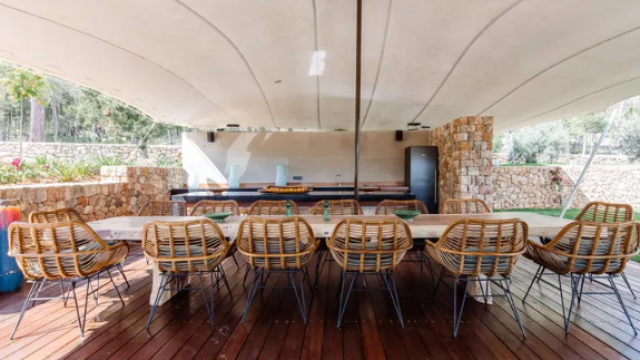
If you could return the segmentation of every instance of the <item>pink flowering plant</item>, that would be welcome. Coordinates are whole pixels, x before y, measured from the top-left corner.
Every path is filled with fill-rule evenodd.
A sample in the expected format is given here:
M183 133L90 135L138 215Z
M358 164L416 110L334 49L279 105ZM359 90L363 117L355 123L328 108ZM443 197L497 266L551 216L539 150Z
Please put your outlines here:
M550 173L550 178L551 182L552 190L555 190L557 193L555 200L554 198L554 203L559 203L561 209L562 207L562 186L563 178L561 172L561 168L559 167L555 167L557 168L551 170Z

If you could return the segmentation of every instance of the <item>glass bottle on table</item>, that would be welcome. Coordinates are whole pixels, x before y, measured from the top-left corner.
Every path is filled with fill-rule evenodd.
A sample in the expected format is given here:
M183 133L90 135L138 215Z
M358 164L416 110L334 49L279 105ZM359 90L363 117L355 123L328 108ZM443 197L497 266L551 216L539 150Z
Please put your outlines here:
M330 221L329 214L329 201L325 199L323 205L324 210L323 215L323 220L327 222Z
M286 217L290 217L291 215L291 202L288 200L287 199L285 203L286 213Z
M0 200L0 292L10 292L19 290L22 286L23 280L23 275L15 259L8 255L9 250L8 229L13 222L18 222L21 220L20 201L15 198L10 200Z

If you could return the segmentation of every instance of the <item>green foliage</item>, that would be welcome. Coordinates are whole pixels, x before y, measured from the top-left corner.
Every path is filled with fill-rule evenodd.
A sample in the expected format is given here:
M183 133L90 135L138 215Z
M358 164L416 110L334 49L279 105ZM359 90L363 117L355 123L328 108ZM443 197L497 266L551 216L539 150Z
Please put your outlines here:
M159 167L181 167L182 165L180 161L178 159L174 158L164 157L164 156L158 158L156 164Z
M88 162L76 162L74 165L76 174L81 178L85 178L93 176L99 175L100 171L100 167L96 166L94 163Z
M118 156L112 156L114 157L98 155L93 158L93 163L98 169L102 166L119 166L130 165L130 163L125 161L125 160Z
M503 134L498 134L493 136L493 151L494 153L498 153L501 152L502 148L503 148L505 135Z
M622 151L624 154L635 160L640 160L640 121L636 119L636 122L629 121L622 125L618 140Z
M36 156L34 159L35 163L38 165L42 166L49 165L52 161L52 159L46 155L41 155L43 156Z
M569 136L561 122L549 122L540 124L526 128L513 131L515 152L517 161L523 161L526 163L557 163L559 156L568 152Z
M27 98L38 98L40 102L44 105L42 101L45 97L43 96L47 88L47 81L41 76L20 68L15 68L14 70L7 73L2 83L5 87L8 94L16 101L20 101Z
M36 97L45 107L47 141L86 143L130 143L167 144L179 142L183 127L154 123L152 119L135 108L115 99L103 95L96 91L78 86L60 79L35 74L27 69L0 62L0 111L5 111L5 117L9 119L4 129L0 128L0 140L16 140L19 136L16 118L20 111L20 102L22 98ZM28 129L30 125L30 107L25 105L23 126ZM53 121L56 113L57 121ZM59 135L55 139L54 134Z
M55 160L51 165L50 171L52 176L56 178L60 182L72 182L78 180L78 175L76 167L73 163L67 161L63 161Z

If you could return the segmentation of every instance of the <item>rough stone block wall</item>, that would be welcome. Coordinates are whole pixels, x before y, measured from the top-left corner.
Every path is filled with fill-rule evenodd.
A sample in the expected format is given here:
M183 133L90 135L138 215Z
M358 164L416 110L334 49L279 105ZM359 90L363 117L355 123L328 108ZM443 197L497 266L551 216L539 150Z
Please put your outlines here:
M438 146L439 154L439 202L441 203L448 198L481 198L492 207L493 199L492 154L493 122L493 117L485 116L483 117L461 117L439 128L434 129L433 135L434 145Z
M142 203L152 200L169 200L169 189L183 187L183 170L179 168L118 166L120 167L102 167L101 172L101 182L85 183L41 184L0 186L0 199L20 199L23 221L32 211L44 211L67 207L72 208L79 212L86 221L135 214Z
M526 208L559 208L561 204L557 200L558 191L552 188L550 176L550 171L557 167L494 167L494 208L499 209ZM591 201L598 201L631 204L636 211L640 210L640 192L636 189L640 181L640 166L592 166L587 173L571 206L579 209ZM562 195L563 203L567 201L574 184L580 176L583 166L561 166L561 173L563 177Z
M494 185L494 209L513 209L532 208L547 209L560 208L561 203L558 197L561 193L562 199L562 205L566 202L573 188L573 182L568 174L562 169L560 173L563 178L561 191L554 185L551 180L551 171L558 167L544 167L494 167L493 171ZM580 190L573 201L573 207L581 207L590 201Z
M157 160L161 158L179 161L181 157L182 146L148 145L145 151L137 149L137 145L113 144L86 144L64 143L37 143L23 142L23 157L27 159L32 159L36 157L45 155L59 159L75 160L82 159L91 159L98 155L110 157L119 157L128 162L153 166L157 165ZM10 163L13 158L19 156L19 142L0 142L0 162L6 163Z

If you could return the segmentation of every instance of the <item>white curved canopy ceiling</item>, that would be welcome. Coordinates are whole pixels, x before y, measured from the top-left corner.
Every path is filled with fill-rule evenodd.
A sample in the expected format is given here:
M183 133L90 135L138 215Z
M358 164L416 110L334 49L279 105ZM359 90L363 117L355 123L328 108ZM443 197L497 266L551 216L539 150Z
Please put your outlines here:
M0 0L0 57L91 87L135 105L160 122L211 128L231 123L252 126L335 129L353 129L355 66L355 0L114 0L92 1L70 0ZM413 121L436 127L462 115L495 115L496 130L506 130L553 119L587 113L640 93L640 0L365 0L363 13L362 84L364 129L398 129Z

